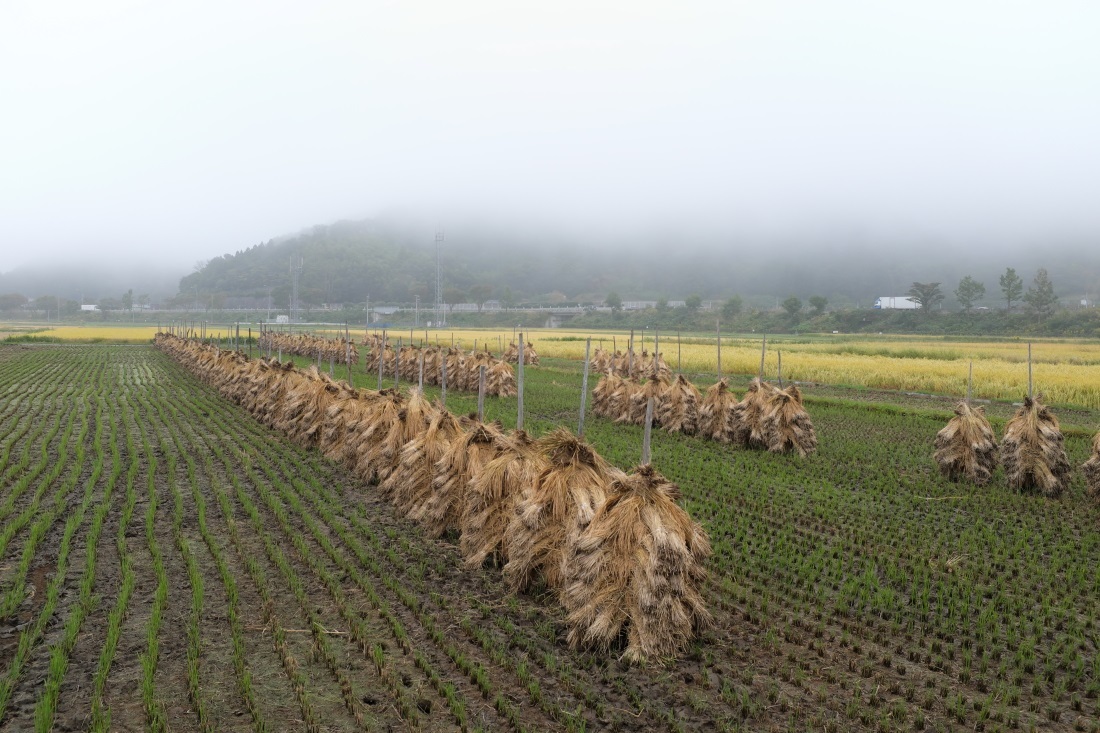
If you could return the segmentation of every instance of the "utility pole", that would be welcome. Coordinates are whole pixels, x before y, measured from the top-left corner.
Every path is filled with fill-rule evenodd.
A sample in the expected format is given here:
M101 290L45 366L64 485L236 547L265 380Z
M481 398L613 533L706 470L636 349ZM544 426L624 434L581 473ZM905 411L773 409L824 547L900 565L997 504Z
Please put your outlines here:
M436 255L436 312L436 320L437 326L445 321L444 316L441 282L440 251L440 246L444 239L444 234L441 230L435 233Z

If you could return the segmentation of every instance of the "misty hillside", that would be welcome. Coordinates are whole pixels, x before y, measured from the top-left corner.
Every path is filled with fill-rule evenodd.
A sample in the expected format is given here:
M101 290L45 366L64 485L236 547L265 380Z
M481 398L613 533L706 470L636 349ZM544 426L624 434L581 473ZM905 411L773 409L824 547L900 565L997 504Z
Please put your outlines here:
M566 301L599 302L612 290L625 299L681 299L692 294L719 299L736 294L755 299L824 295L834 307L869 306L876 295L903 295L914 281L941 281L950 308L958 281L967 274L986 285L985 304L996 305L1001 299L997 276L1013 266L1028 286L1037 268L1047 267L1059 295L1067 304L1100 293L1100 259L1070 246L985 254L972 247L952 251L943 245L906 243L880 244L838 238L822 244L671 232L656 233L643 240L594 238L471 227L447 232L440 248L442 286L446 302L481 301L492 298L518 303L565 297ZM304 303L413 302L417 295L424 304L434 301L436 264L434 230L399 220L371 219L321 226L216 258L180 281L178 300L212 296L270 298L277 307L290 301L292 256L302 257L299 294Z

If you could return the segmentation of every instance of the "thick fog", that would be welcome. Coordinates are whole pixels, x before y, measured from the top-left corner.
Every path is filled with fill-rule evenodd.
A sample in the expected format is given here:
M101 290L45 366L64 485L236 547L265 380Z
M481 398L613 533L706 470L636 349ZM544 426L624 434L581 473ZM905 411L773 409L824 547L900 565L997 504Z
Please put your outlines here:
M5 3L0 27L0 272L43 261L151 259L189 271L195 262L321 223L402 211L449 230L467 223L559 235L570 242L697 244L733 241L797 248L973 248L994 253L1005 248L1096 245L1100 231L1100 43L1100 6L1093 2L756 2L640 3L390 2L154 3L104 1Z

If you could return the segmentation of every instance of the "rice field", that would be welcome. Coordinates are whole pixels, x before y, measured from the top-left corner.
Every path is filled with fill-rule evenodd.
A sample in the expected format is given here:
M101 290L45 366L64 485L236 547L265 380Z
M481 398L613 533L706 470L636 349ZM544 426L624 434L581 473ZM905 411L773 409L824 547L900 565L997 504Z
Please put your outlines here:
M966 394L969 367L972 360L975 398L1018 401L1028 392L1027 342L962 341L894 336L885 337L833 335L818 335L811 337L769 336L764 371L772 380L777 376L781 357L783 378L796 381L962 397ZM1049 403L1100 408L1100 344L1094 340L1035 340L1032 345L1034 387ZM675 334L635 331L635 350L652 349L657 336L667 364L693 375L714 375L719 367L715 335L683 335L678 346ZM542 357L583 360L586 338L591 337L594 347L625 349L630 333L570 331L561 329L533 329L524 333ZM722 373L738 375L756 374L760 365L761 337L741 336L722 337ZM429 338L447 344L452 339L467 349L488 343L490 350L509 342L512 332L460 330L429 333ZM409 339L409 331L391 331L389 337ZM423 340L423 331L411 334L417 343Z
M1017 341L963 340L905 336L828 335L808 336L768 336L769 347L765 357L765 375L776 378L781 357L783 378L795 381L961 397L966 394L968 369L973 361L974 396L980 399L1019 401L1028 390L1027 343ZM1092 340L1050 339L1032 341L1034 387L1050 403L1100 409L1100 343ZM625 349L630 332L530 329L523 332L542 357L583 360L586 338L592 337L594 347ZM675 334L658 334L667 363L692 375L711 375L717 371L716 338L712 335L684 334L678 347ZM512 340L512 331L463 329L455 330L393 330L388 335L393 340L461 345L465 350L476 346L498 352ZM142 343L151 341L157 329L153 326L63 326L39 331L32 335L71 341ZM744 375L757 373L760 362L760 337L739 335L723 337L722 368L724 374ZM635 331L636 349L653 349L654 332ZM207 331L212 338L230 337L231 326L210 325ZM342 337L344 329L316 329L322 335ZM361 327L350 331L356 342L362 342L367 333Z
M569 650L562 610L538 592L511 594L497 569L465 570L454 536L432 539L344 469L270 431L150 345L8 344L0 346L0 723L4 730L498 730L741 731L1100 730L1100 530L1100 509L1086 496L1078 467L1087 457L1096 413L1077 413L1089 426L1066 433L1074 478L1060 501L1007 491L1000 468L989 485L978 489L946 482L931 460L932 442L949 411L818 397L807 387L807 401L821 444L807 459L749 451L658 431L653 443L653 465L682 488L681 505L708 531L714 550L703 595L716 623L679 659L641 668L610 654ZM578 362L544 357L544 366L526 370L527 429L536 435L576 421L580 376ZM642 429L588 417L586 436L602 455L624 469L637 462ZM486 416L515 425L515 398L489 400ZM449 394L454 413L474 409L473 395ZM359 372L355 383L373 388L376 377Z

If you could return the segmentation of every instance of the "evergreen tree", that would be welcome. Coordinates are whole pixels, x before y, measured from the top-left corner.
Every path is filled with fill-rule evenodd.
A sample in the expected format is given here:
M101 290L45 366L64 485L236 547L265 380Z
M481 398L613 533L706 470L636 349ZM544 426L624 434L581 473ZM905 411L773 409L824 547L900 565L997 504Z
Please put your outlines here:
M999 280L1001 290L1006 300L1006 309L1011 311L1013 301L1020 301L1023 291L1023 282L1014 269L1009 266Z
M1053 285L1045 268L1039 268L1032 285L1023 296L1023 301L1027 304L1028 310L1037 315L1040 320L1053 314L1057 308L1059 300L1055 293Z

